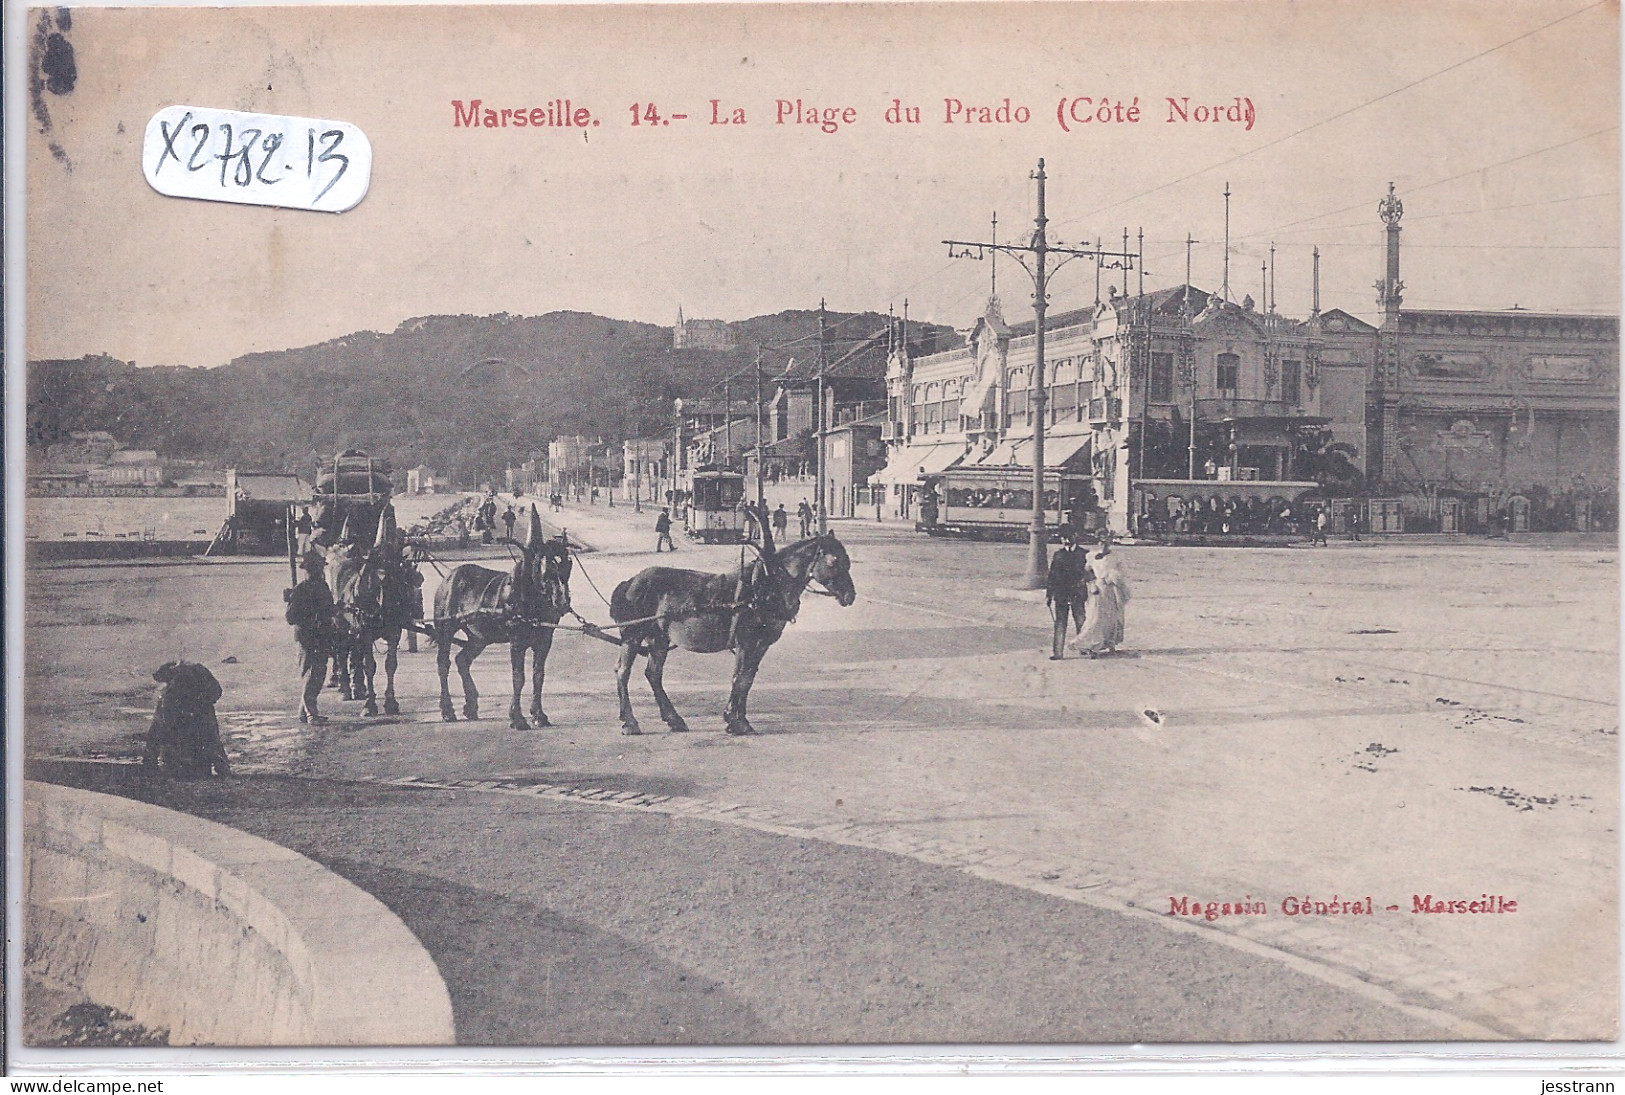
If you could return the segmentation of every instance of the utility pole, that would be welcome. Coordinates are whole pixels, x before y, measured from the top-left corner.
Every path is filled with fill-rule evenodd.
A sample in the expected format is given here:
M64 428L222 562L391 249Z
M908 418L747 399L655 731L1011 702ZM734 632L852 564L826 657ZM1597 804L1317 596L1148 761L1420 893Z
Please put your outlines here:
M1127 271L1133 267L1136 256L1125 247L1121 252L1105 252L1101 248L1052 246L1047 239L1045 160L1039 159L1036 171L1030 177L1038 183L1035 229L1028 244L1002 244L945 240L951 257L981 258L988 251L1010 255L1025 268L1034 281L1035 351L1033 410L1033 488L1028 567L1023 579L1024 589L1044 588L1048 569L1044 500L1045 432L1048 396L1045 381L1045 327L1048 282L1052 274L1077 257L1095 259L1097 266L1097 284L1102 261L1111 258L1124 272L1126 294ZM1061 256L1052 269L1050 256Z
M763 440L764 434L764 402L763 389L762 346L758 343L754 365L756 397L756 465L755 472L756 502L760 519L766 522L764 475L765 449Z
M1181 379L1187 384L1190 394L1188 422L1189 434L1187 479L1195 480L1197 392L1197 379L1193 354L1193 334L1191 330L1192 318L1190 298L1191 278L1191 248L1196 242L1188 231L1186 245L1186 273L1183 297L1183 329L1181 337Z
M1126 299L1128 295L1128 282L1129 264L1124 262L1122 272L1122 293ZM1129 232L1125 225L1122 231L1122 252L1127 253L1129 249Z
M724 441L724 457L721 463L725 470L731 467L733 453L732 446L732 426L730 378L724 378L723 389L725 408Z
M827 517L827 489L825 483L826 468L825 461L825 435L827 424L825 420L826 352L826 301L821 297L818 315L818 366L816 390L817 405L815 418L816 488L818 496L816 501L817 533L821 536L828 532Z
M1144 281L1145 275L1143 255L1144 251L1143 245L1144 234L1143 226L1138 229L1137 244L1138 272L1138 295L1144 297Z
M674 411L673 448L671 467L671 497L669 501L673 510L672 516L676 518L678 509L677 500L679 477L685 458L682 440L682 415L684 402L680 397L673 400Z

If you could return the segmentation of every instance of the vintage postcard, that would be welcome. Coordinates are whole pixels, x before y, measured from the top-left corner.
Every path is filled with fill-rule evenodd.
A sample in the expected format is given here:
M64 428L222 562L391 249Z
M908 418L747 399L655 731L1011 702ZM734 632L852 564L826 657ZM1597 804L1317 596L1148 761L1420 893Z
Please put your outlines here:
M10 168L27 180L7 238L25 281L7 331L8 698L16 945L8 967L15 1061L113 1060L137 1047L634 1047L1326 1043L1613 1042L1619 1023L1619 10L1612 2L1252 2L567 6L13 7Z

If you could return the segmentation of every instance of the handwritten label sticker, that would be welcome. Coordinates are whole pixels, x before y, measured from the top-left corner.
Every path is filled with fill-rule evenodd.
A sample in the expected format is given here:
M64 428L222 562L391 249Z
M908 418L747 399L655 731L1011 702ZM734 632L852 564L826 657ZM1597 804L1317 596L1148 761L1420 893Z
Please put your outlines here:
M370 183L372 148L363 132L346 122L176 105L155 113L145 129L142 160L145 179L155 190L167 196L338 213L349 210L361 201Z

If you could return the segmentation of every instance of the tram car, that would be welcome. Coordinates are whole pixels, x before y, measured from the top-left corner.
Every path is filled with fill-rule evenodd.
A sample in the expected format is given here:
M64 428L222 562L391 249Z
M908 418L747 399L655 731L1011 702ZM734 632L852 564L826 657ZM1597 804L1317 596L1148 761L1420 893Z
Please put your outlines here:
M371 545L376 535L377 524L392 494L392 469L389 461L371 456L359 450L348 450L328 460L319 460L313 493L313 516L321 531L317 540L328 545L337 540L345 524L349 523L352 537L359 542Z
M1019 467L969 467L953 468L925 478L917 530L933 536L988 540L1025 541L1031 531L1033 470ZM1099 512L1091 476L1048 470L1044 477L1044 515L1047 528L1070 522L1085 528L1090 515Z
M686 514L685 531L687 536L703 543L737 544L748 540L750 527L741 505L744 494L744 476L740 473L712 467L700 467L692 475L692 498Z

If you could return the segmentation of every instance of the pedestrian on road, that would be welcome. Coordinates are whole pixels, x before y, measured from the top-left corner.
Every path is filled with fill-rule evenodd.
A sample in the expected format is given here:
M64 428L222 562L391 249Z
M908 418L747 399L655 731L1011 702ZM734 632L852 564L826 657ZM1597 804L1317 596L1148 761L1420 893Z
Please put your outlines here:
M493 495L487 497L479 509L478 514L480 521L479 525L482 535L481 540L484 545L493 543L496 514L496 503Z
M1104 653L1114 653L1123 640L1127 604L1130 596L1127 580L1118 558L1111 550L1112 535L1109 529L1101 529L1099 549L1089 554L1089 568L1092 574L1089 612L1076 643L1079 652L1094 658Z
M202 665L181 661L167 662L153 673L153 678L163 686L147 738L142 762L145 767L159 767L168 774L184 778L230 775L230 764L220 739L215 703L222 697L222 688L209 670Z
M788 525L788 513L781 501L771 516L772 529L781 544L786 537Z
M295 524L295 529L297 536L297 551L301 555L310 550L312 538L315 526L308 506L304 506Z
M1322 506L1317 509L1311 533L1311 547L1317 543L1323 546L1328 546L1327 535L1329 523L1329 515L1326 507Z
M511 540L513 538L514 528L517 518L516 513L512 505L509 505L502 517L506 532L506 537Z
M303 682L300 722L323 726L328 721L317 713L317 700L323 684L332 642L334 603L331 591L324 576L325 560L319 552L309 551L302 559L300 565L307 575L289 594L285 619L295 630L295 638L299 648L299 665Z
M676 548L671 535L672 523L669 508L663 507L655 523L655 530L657 534L657 553L668 549L675 552Z
M1361 515L1357 506L1350 508L1347 518L1348 540L1358 543L1361 539L1359 534Z
M1080 547L1078 530L1069 528L1065 531L1063 543L1050 560L1046 585L1046 600L1053 616L1052 660L1062 660L1068 635L1068 620L1072 621L1074 634L1081 632L1087 613L1088 586L1091 578L1086 552Z
M797 515L800 525L800 539L808 539L811 535L811 529L813 521L813 511L805 497L798 505Z

